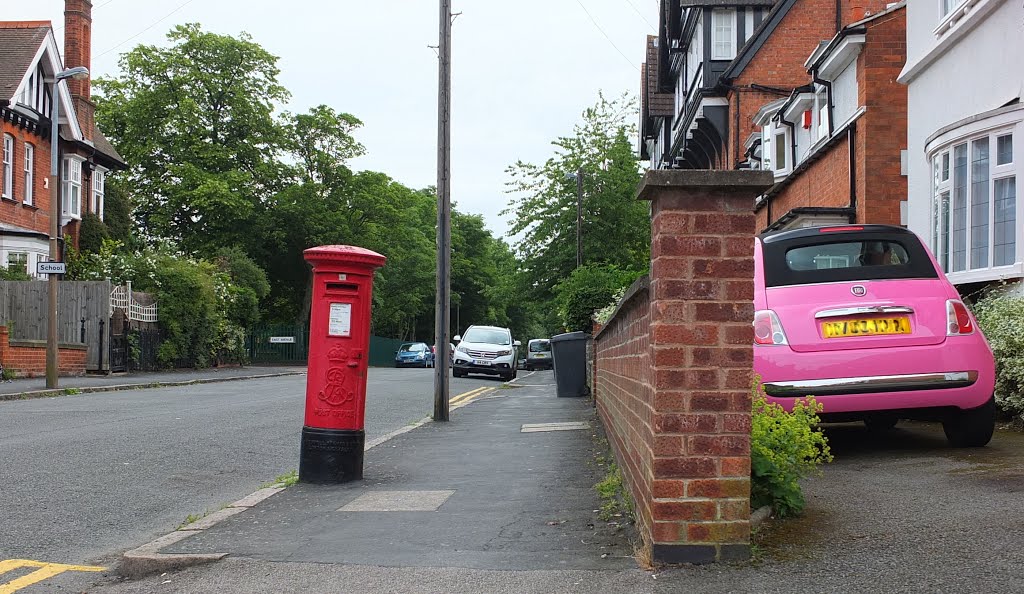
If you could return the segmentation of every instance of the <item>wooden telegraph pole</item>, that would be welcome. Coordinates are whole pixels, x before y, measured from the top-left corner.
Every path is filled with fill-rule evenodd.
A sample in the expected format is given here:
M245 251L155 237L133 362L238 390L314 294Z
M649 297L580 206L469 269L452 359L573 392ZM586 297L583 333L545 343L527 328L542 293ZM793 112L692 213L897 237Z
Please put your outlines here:
M451 0L440 0L438 56L439 60L437 166L437 265L435 319L435 361L434 404L433 421L449 421L449 361L452 355L449 350L450 338L450 256L451 252L450 223L450 97L451 75L450 52L452 17L451 10Z

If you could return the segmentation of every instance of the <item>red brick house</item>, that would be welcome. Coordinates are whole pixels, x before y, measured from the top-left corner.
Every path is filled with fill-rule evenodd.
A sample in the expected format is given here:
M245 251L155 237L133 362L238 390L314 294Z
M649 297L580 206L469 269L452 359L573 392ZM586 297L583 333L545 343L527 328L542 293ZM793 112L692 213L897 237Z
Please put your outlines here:
M65 240L76 246L82 218L87 212L103 216L106 173L126 166L116 151L95 126L90 78L59 82L57 96L52 98L52 78L58 71L79 66L89 67L91 59L91 1L87 0L66 0L64 58L62 62L51 23L47 21L0 22L0 157L0 265L20 267L34 275L36 261L49 259L48 239L50 226L51 114L54 100L60 101L60 119L58 156L62 203L61 232Z
M905 2L889 4L884 0L781 0L773 4L742 7L748 26L740 26L740 17L718 17L709 27L687 29L686 14L698 9L707 14L724 10L713 0L662 0L661 36L649 39L641 98L641 156L650 160L652 169L768 169L774 172L777 184L756 201L758 230L850 222L902 224L901 210L906 200L906 181L900 165L906 146L906 91L896 81L905 61ZM714 45L718 57L729 56L726 45L743 43L724 67L719 62L702 60L701 46ZM666 109L663 96L674 92L674 106ZM693 83L681 82L691 71L696 73ZM673 23L678 17L684 24L675 28Z

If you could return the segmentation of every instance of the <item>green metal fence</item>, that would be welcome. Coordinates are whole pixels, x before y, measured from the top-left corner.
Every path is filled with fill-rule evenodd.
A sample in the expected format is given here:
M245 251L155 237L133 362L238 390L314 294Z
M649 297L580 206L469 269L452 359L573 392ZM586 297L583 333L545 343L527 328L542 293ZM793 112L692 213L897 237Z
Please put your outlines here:
M369 365L381 367L390 366L394 366L396 352L405 341L389 338L375 336L371 336L369 348Z
M306 364L308 356L308 327L296 325L263 325L250 330L247 342L249 358L252 364L277 364L281 365L294 364ZM385 337L371 336L369 347L369 365L381 367L393 366L395 353L405 341Z
M306 364L308 354L308 329L303 325L265 325L252 329L248 338L249 359L252 364Z

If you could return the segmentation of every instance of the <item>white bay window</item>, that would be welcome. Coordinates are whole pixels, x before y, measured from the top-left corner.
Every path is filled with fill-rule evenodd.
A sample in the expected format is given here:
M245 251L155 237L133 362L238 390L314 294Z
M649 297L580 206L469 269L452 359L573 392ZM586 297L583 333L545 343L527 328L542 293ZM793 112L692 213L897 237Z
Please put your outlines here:
M1006 129L958 140L931 154L933 178L932 249L945 272L959 273L1011 265L1017 263L1018 225L1016 190L1016 178L1013 160L1013 134Z

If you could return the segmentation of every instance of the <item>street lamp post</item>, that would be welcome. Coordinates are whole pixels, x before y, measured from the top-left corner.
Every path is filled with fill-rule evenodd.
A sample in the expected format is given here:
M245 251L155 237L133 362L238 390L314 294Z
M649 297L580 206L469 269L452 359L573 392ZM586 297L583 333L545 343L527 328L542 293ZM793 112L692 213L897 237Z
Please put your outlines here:
M80 79L90 76L87 68L80 66L57 73L53 80L51 96L51 128L50 213L49 254L50 261L59 261L58 238L61 214L61 204L58 143L59 139L59 82L71 78ZM48 326L46 360L46 388L56 388L58 384L58 375L59 361L57 324L58 310L58 274L48 274Z

